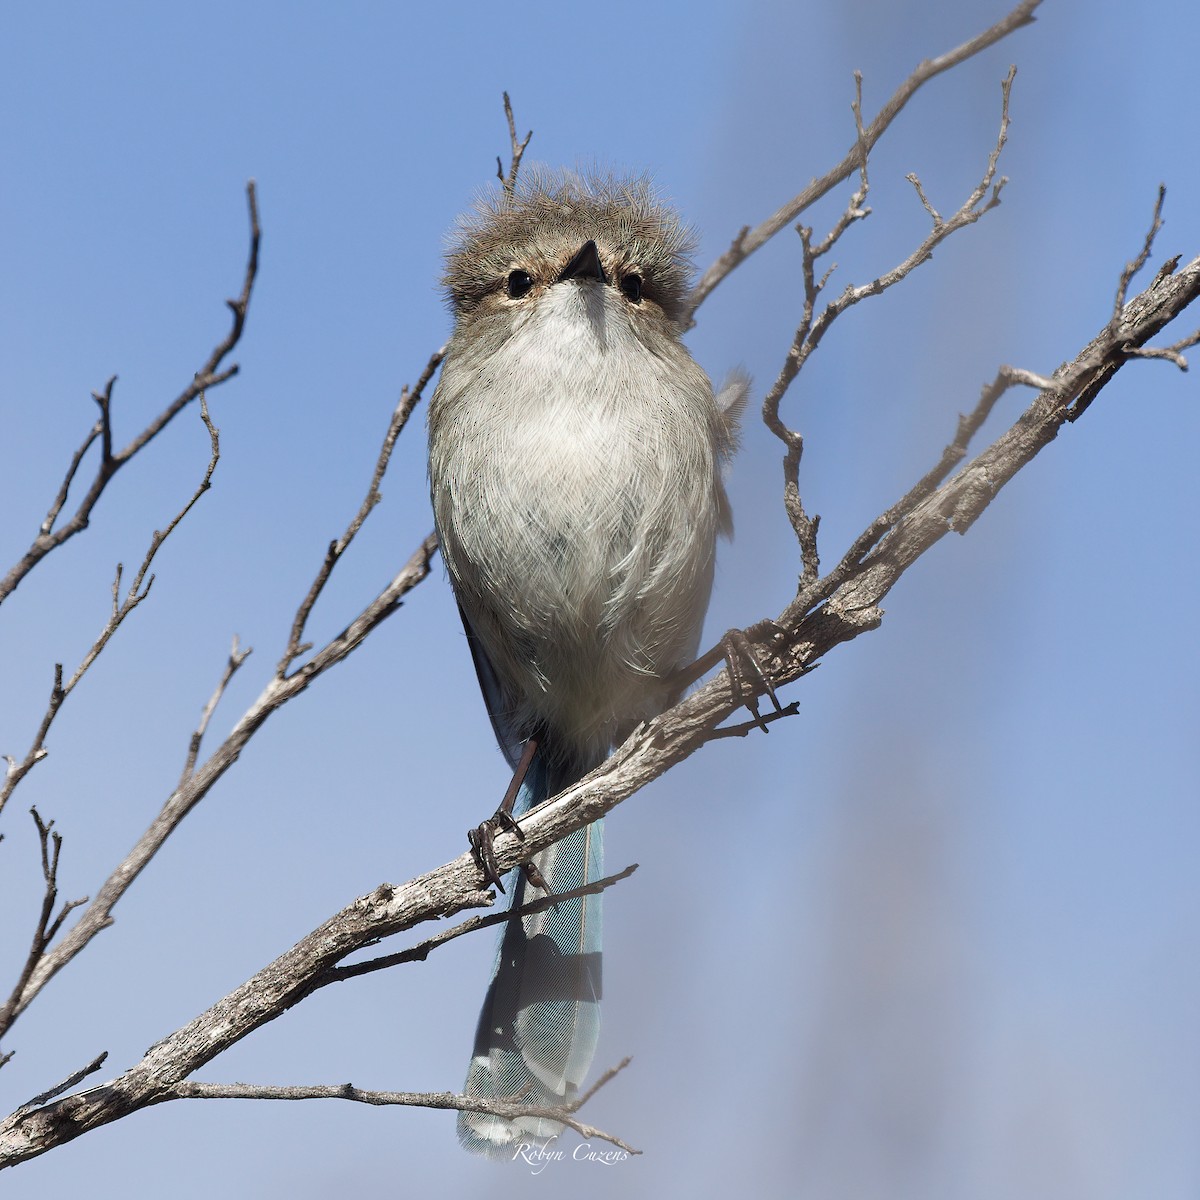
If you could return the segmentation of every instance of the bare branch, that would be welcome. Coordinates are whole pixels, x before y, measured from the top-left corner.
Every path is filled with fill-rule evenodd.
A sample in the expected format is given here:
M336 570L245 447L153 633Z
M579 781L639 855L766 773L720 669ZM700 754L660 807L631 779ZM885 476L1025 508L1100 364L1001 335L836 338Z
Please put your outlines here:
M1165 201L1166 191L1165 185L1160 183L1153 212L1151 225L1145 237L1141 248L1137 256L1125 265L1119 280L1113 307L1112 321L1114 325L1120 320L1122 310L1125 305L1128 288L1133 279L1144 267L1150 256L1155 238L1162 227L1162 212Z
M237 759L245 745L270 715L306 689L312 681L348 656L380 624L399 608L405 595L425 578L438 542L433 534L428 535L394 579L336 636L289 675L284 672L294 656L311 648L298 645L307 618L334 566L380 498L379 486L399 435L442 359L441 349L432 355L414 388L405 388L393 413L363 504L340 540L332 544L321 569L293 620L286 660L278 666L275 676L205 763L197 769L198 751L213 711L231 677L246 656L235 647L222 678L192 737L181 780L156 817L61 942L37 961L9 1015L9 1024L19 1016L46 983L112 922L112 909L176 827ZM194 495L163 533L157 533L123 604L119 601L120 566L113 590L113 607L111 619L69 684L63 687L59 668L50 707L32 751L20 765L10 761L4 788L0 792L0 807L22 777L46 753L42 740L60 705L131 609L144 599L154 578L145 578L156 551L208 487L219 455L219 437L201 396L201 412L214 451L204 478Z
M97 437L107 431L107 403L102 408L102 417L91 429L73 457L58 493L47 515L39 529L39 537L45 537L50 533L69 494L69 490L85 454ZM111 389L116 379L115 375L107 383L104 395L111 398ZM111 435L105 441L111 447ZM98 395L93 393L94 398Z
M14 790L29 771L49 753L44 744L45 737L65 696L62 664L55 664L53 682L48 703L30 749L23 760L19 763L10 755L3 755L7 765L4 782L0 789L0 812Z
M895 118L923 84L993 45L1016 30L1033 22L1040 0L1023 0L1008 15L981 34L942 56L922 62L902 84L863 132L839 164L809 185L758 226L741 230L730 247L707 269L694 289L687 308L689 318L722 280L742 262L783 229L791 224L809 207L858 169L864 153L871 151Z
M861 184L829 235L816 245L812 241L812 229L800 227L805 297L801 320L779 373L763 400L763 419L769 429L784 443L785 507L800 545L802 565L801 589L815 588L819 573L819 558L816 540L820 517L808 515L801 500L798 476L803 450L803 435L787 426L779 416L781 401L798 374L819 346L832 324L849 308L898 284L931 257L938 245L959 230L975 223L982 215L997 206L1005 179L995 180L998 161L1007 140L1011 91L1016 67L1011 68L1002 83L1002 106L999 132L980 181L952 217L944 220L926 197L916 176L909 175L934 225L920 245L897 266L868 283L857 287L850 285L814 319L816 304L830 273L817 280L815 266L817 258L829 252L852 223L867 214L863 207L868 187L865 162L861 170ZM861 134L861 119L856 111Z
M527 133L523 141L519 141L517 136L514 116L509 95L506 90L503 94L504 109L510 138L510 164L506 175L501 157L497 157L497 175L508 197L513 197L520 164L524 153L533 135L532 129Z
M379 1106L411 1106L437 1109L482 1112L509 1119L529 1118L554 1120L571 1128L588 1140L603 1140L632 1155L641 1153L616 1136L578 1120L573 1114L632 1061L627 1057L618 1066L607 1071L584 1095L559 1107L552 1107L497 1100L488 1100L446 1092L424 1093L370 1090L358 1088L351 1084L303 1086L284 1086L187 1082L178 1083L156 1098L155 1103L178 1099L232 1099L283 1100L338 1099Z
M872 211L864 205L869 191L868 164L868 151L862 117L862 73L855 71L856 96L851 106L855 122L859 160L860 186L826 238L814 246L809 246L812 262L828 253L853 222L866 219ZM815 289L820 290L827 278L828 274ZM804 230L798 230L804 238Z
M302 642L308 619L336 564L349 547L365 521L381 498L379 487L390 461L396 442L424 391L442 361L445 351L443 347L433 353L414 387L405 386L390 420L366 495L358 511L341 537L329 543L322 565L294 618L284 654L276 668L276 678L282 681L296 658L311 649L311 645Z
M385 936L470 908L489 905L493 897L478 888L478 868L470 852L400 888L385 883L352 903L255 976L183 1028L152 1046L140 1062L112 1081L35 1109L21 1108L0 1124L0 1168L34 1157L56 1145L162 1099L174 1098L173 1090L202 1066L254 1030L279 1016L308 995L341 959ZM445 1105L507 1115L510 1110L491 1107L503 1103L457 1098ZM562 1121L574 1108L568 1105L564 1114L561 1109L536 1110L536 1114ZM535 1115L534 1108L517 1105L513 1115Z
M200 397L201 418L209 435L211 452L204 476L191 497L163 530L154 532L148 549L123 602L120 595L123 566L118 563L112 588L112 601L109 619L67 683L63 684L61 664L56 664L54 681L49 702L29 751L19 764L10 758L5 780L0 789L0 812L4 808L14 789L35 765L48 755L45 739L61 707L131 612L147 598L154 579L148 572L160 548L211 485L211 480L220 456L218 431L212 423L203 392Z
M797 678L834 647L881 623L880 603L902 574L949 531L964 532L1007 482L1053 440L1063 425L1077 418L1129 357L1125 346L1143 346L1200 296L1200 257L1176 273L1157 275L1152 285L1125 306L1118 329L1106 326L1074 359L1053 374L1053 389L1041 392L1016 422L968 465L894 520L886 533L822 603L811 604L801 592L776 620L787 639L772 639L772 658L761 664L779 685ZM0 1166L14 1164L155 1101L230 1046L303 999L340 960L380 938L490 902L472 854L465 854L399 888L386 883L347 907L206 1012L150 1049L141 1061L108 1084L13 1115L0 1125ZM500 870L507 870L596 819L701 746L740 703L722 672L663 715L638 727L611 757L582 781L522 817L523 840L510 833L499 834L493 847ZM281 685L274 679L267 689L295 685L308 670L321 668L323 651ZM193 778L198 788L211 772L208 763ZM211 760L213 773L229 765Z
M238 637L234 634L231 650L219 683L204 708L199 724L189 740L189 748L183 771L180 778L180 786L187 782L193 773L205 732L229 682L252 652L252 648L240 649Z
M1164 359L1171 362L1181 370L1185 371L1189 368L1187 360L1181 352L1185 349L1200 344L1200 329L1186 337L1166 347L1126 347L1126 351L1131 357L1154 358Z
M54 821L44 822L35 808L30 810L39 835L42 871L45 887L40 911L30 949L18 979L8 999L0 1009L0 1037L6 1032L29 979L45 951L72 910L86 903L87 898L66 902L56 917L52 917L58 894L57 873L62 841L61 835L53 830Z
M598 894L633 874L639 866L635 863L614 874L570 890L538 898L515 909L510 908L484 917L476 916L400 952L345 966L333 967L314 982L313 989L348 980L410 962L424 961L432 950L463 935L539 913L569 899Z
M1129 304L1117 330L1107 326L1075 359L1059 368L1050 379L1003 367L968 417L960 417L958 432L937 465L899 502L887 510L856 541L836 569L812 591L801 591L780 622L796 621L803 612L815 617L827 599L834 610L848 613L876 605L902 571L947 531L963 533L1009 478L1052 441L1064 424L1076 420L1129 357L1200 295L1200 259L1196 259L1176 275L1159 280ZM1039 396L1011 428L956 476L941 482L965 455L967 445L1002 394L1015 384L1040 388ZM863 579L881 580L889 576L886 586L861 587ZM870 603L858 603L867 594Z
M1129 357L1126 346L1142 347L1200 296L1199 257L1176 273L1158 274L1150 286L1125 306L1117 330L1107 323L1096 338L1052 377L1053 388L1041 392L1010 428L961 470L893 520L884 536L843 577L828 599L814 604L802 591L769 628L786 630L785 639L771 638L770 658L761 664L779 686L799 677L831 649L882 623L880 603L906 570L949 532L965 532L1002 487L1083 411ZM109 1083L12 1116L0 1124L0 1166L17 1163L155 1101L230 1046L299 1002L344 958L383 937L490 902L472 854L467 853L399 888L386 883L347 907L206 1012L152 1047L140 1062ZM611 757L583 780L522 817L522 840L508 832L498 835L494 848L499 870L507 870L596 819L704 744L741 703L723 672L653 721L640 725ZM282 685L295 686L307 670L321 668L323 651ZM193 778L198 788L210 770L208 763ZM224 770L229 763L218 761L211 770ZM1028 382L1014 371L1011 382Z
M344 957L383 936L400 931L426 918L431 904L440 917L491 903L491 895L476 888L477 871L469 852L439 872L428 874L400 890L386 883L347 907L187 1026L152 1046L138 1064L107 1084L53 1102L34 1111L19 1110L0 1124L0 1167L22 1161L89 1130L119 1118L153 1101L246 1035L286 1011L310 992L313 981Z
M45 556L88 526L92 510L113 476L169 424L181 411L211 388L223 383L237 372L236 364L222 369L222 364L240 340L257 271L260 234L255 185L251 180L247 192L250 221L250 249L242 290L238 298L226 302L232 313L231 327L184 390L169 404L121 451L113 453L111 418L112 390L116 377L110 378L103 392L93 394L102 414L73 457L57 495L31 546L0 582L0 604ZM99 435L102 443L100 461L91 485L71 518L58 528L54 528L85 453Z
M172 832L237 759L250 739L271 715L308 687L317 677L349 655L378 625L400 608L404 596L428 575L430 562L438 544L432 533L426 538L391 582L353 621L301 667L284 679L272 678L226 738L207 760L176 787L159 813L123 861L117 867L60 943L43 957L30 978L12 1018L24 1011L40 989L99 933L112 924L112 909Z
M966 455L969 445L1002 396L1014 385L1023 385L1042 391L1054 387L1052 382L1030 372L1002 365L994 380L983 388L978 403L969 415L959 415L955 438L945 448L939 461L898 501L878 516L854 542L837 567L818 584L802 594L809 605L828 598L857 569L866 553L895 525L902 515L910 511L932 494Z
M33 1097L15 1110L14 1116L25 1113L50 1100L75 1086L85 1078L99 1069L107 1058L109 1052L103 1051L86 1065L72 1073L55 1085Z
M1162 214L1166 193L1165 185L1160 184L1150 226L1138 255L1125 266L1118 283L1110 326L1114 330L1119 323L1126 300L1128 288L1134 277L1143 269L1151 254L1154 242L1163 225ZM1200 329L1166 347L1125 346L1130 357L1157 358L1169 361L1185 372L1189 367L1182 351L1200 343ZM1155 283L1174 272L1179 262L1179 255L1162 264L1155 278Z

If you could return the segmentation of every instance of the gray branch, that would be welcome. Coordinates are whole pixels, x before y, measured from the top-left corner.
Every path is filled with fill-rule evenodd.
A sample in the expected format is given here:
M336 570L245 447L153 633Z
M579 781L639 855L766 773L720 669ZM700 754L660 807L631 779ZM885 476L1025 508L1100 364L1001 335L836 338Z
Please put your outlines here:
M281 1086L236 1083L228 1084L187 1081L174 1086L156 1098L156 1103L177 1099L231 1099L290 1100L337 1099L377 1106L405 1106L457 1111L483 1112L512 1120L520 1118L548 1119L567 1125L588 1140L604 1140L633 1156L642 1153L618 1137L579 1120L574 1114L632 1061L627 1057L615 1067L605 1072L587 1092L562 1106L554 1107L499 1100L489 1100L445 1092L426 1093L361 1089L352 1084Z
M868 126L859 125L859 132L854 144L838 164L785 203L776 212L756 226L745 226L735 237L730 247L705 272L693 290L689 303L689 314L693 315L707 297L731 271L782 230L792 225L805 210L859 170L865 155L871 151L912 97L925 83L987 49L1018 29L1033 22L1041 0L1023 0L1001 20L961 46L937 57L923 61L900 86Z
M160 812L61 941L43 955L27 980L19 1000L12 1008L10 1021L20 1015L43 987L100 932L112 923L112 909L181 821L237 760L250 739L270 716L303 691L324 672L347 657L379 624L399 608L405 595L428 575L430 561L437 547L432 534L424 540L388 586L344 629L298 670L283 679L272 679L205 763L185 777L167 799Z
M1133 278L1150 257L1159 213L1140 253L1121 275L1114 312L1096 338L1048 378L1026 370L1002 367L925 476L866 528L833 569L821 576L816 548L817 517L807 518L798 499L799 435L782 424L778 402L829 324L854 303L898 282L928 257L927 250L995 205L1003 181L993 182L1007 126L1007 87L1000 135L979 187L955 216L946 221L914 180L934 229L910 259L870 284L846 292L818 315L815 304L829 276L817 280L814 265L865 213L867 154L920 85L1031 21L1039 0L1025 0L997 25L951 53L921 64L868 126L855 104L856 141L846 160L753 230L747 228L697 285L692 311L739 263L841 180L858 170L862 185L831 233L818 243L804 230L805 305L802 323L766 415L788 447L784 495L801 543L802 570L796 596L775 619L761 620L743 634L766 678L778 688L811 671L830 650L881 624L883 600L905 571L948 532L964 533L1005 484L1087 408L1120 368L1130 360L1157 356L1185 367L1182 351L1198 341L1196 333L1159 348L1149 343L1200 295L1200 260L1166 263L1146 289L1125 302ZM506 917L474 918L396 954L354 966L343 960L379 940L493 902L471 853L400 886L385 883L353 902L205 1012L149 1049L140 1061L105 1083L74 1094L61 1094L100 1065L97 1061L0 1121L0 1167L15 1165L146 1106L175 1099L250 1096L266 1099L339 1098L363 1102L496 1110L452 1093L365 1092L346 1084L291 1088L197 1082L190 1077L233 1045L327 984L422 958L443 941ZM394 580L337 637L315 652L302 640L309 615L329 576L378 498L377 486L395 441L440 356L435 354L417 388L397 405L364 505L326 558L295 616L284 657L261 694L207 761L196 767L200 743L240 652L235 652L190 744L184 776L155 821L59 944L40 955L10 1005L10 1021L111 919L113 906L185 815L226 771L267 717L353 651L427 574L437 540L428 536ZM639 727L607 761L577 784L522 818L523 838L500 834L495 847L499 870L505 871L599 817L715 737L747 735L753 726L724 724L750 697L724 670L665 714ZM1002 395L1015 386L1034 388L1038 395L1008 430L964 465L970 444ZM52 528L83 454L99 438L104 462L112 458L107 392L97 397L102 417L74 459L46 528ZM613 1138L571 1118L574 1107L545 1113L590 1135ZM510 118L513 176L524 150Z
M830 573L836 584L822 600L802 593L775 620L780 630L762 664L777 685L796 680L832 649L881 624L881 602L907 569L948 532L964 533L1005 484L1086 409L1117 371L1200 295L1200 257L1180 270L1162 269L1148 288L1126 304L1072 360L1060 367L1012 426L950 479L883 514L884 531ZM193 1021L150 1048L140 1062L106 1084L31 1107L24 1106L0 1124L0 1167L16 1164L150 1104L187 1095L182 1083L223 1051L303 1000L349 955L382 938L492 902L472 855L468 853L401 886L384 884L356 900ZM720 733L721 723L739 708L743 697L732 695L725 671L667 712L638 728L610 759L579 783L522 818L523 840L510 833L498 836L495 847L500 870L509 869L604 814ZM1031 380L1027 373L1004 370L979 403L993 403L991 393ZM259 702L238 726L246 733L267 715ZM409 566L416 575L426 571L430 542ZM224 755L196 775L223 771L232 761ZM329 647L311 661L324 663Z
M163 530L154 530L149 547L122 601L120 593L124 567L118 562L111 591L111 611L107 622L68 681L64 685L62 664L55 664L53 683L47 707L30 748L23 760L18 762L10 756L5 756L8 765L0 791L0 812L4 808L13 792L32 768L47 756L46 738L63 704L78 685L129 615L148 597L155 578L149 571L160 549L211 485L212 478L220 457L219 430L212 424L203 391L200 395L200 415L210 439L210 458L202 479L190 498ZM7 1026L0 1021L0 1035Z
M206 392L237 375L238 365L222 366L241 338L258 268L260 235L255 184L252 180L246 187L250 221L250 250L240 295L226 302L233 317L227 335L218 343L189 383L124 449L114 453L111 418L112 390L117 377L110 377L103 392L92 393L101 415L73 456L54 501L29 548L0 581L0 605L40 561L72 537L88 527L93 508L115 474L130 461L181 412ZM84 455L99 436L101 443L101 458L90 486L71 517L55 528Z

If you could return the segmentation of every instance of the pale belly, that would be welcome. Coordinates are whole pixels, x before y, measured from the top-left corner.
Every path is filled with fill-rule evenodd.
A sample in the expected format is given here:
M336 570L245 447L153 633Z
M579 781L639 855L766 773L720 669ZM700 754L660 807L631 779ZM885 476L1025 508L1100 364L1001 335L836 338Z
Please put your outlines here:
M661 421L640 422L598 405L585 412L564 407L536 422L499 424L448 461L439 514L446 558L461 603L503 685L516 727L541 725L588 757L603 752L625 727L660 712L676 692L670 677L694 657L711 586L714 546L718 526L716 464L704 439L665 438Z

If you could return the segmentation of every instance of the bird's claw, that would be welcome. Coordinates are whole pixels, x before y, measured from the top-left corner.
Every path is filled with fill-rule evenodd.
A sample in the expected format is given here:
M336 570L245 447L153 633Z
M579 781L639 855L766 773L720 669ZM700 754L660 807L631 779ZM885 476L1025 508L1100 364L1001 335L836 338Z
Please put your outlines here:
M513 832L520 840L524 840L524 834L515 818L508 812L501 808L490 818L468 832L468 840L486 883L497 888L501 893L505 892L494 850L494 843L497 833L505 831Z
M742 701L753 716L755 724L765 732L769 732L769 726L760 713L757 698L760 690L768 695L777 713L783 711L772 682L764 672L755 652L754 643L768 634L775 642L781 642L787 634L776 622L768 619L751 626L745 631L732 629L725 634L720 643L728 670L733 696ZM746 680L744 668L747 663L760 686Z

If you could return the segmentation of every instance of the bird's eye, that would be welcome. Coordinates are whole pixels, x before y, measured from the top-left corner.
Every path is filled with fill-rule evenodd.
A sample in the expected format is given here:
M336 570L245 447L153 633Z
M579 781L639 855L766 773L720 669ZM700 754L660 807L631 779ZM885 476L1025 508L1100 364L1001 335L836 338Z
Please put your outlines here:
M513 299L519 299L523 297L531 290L534 280L525 270L517 269L510 273L507 280L507 295Z
M620 290L627 299L633 303L640 303L642 296L642 277L634 272L626 275L621 279Z

